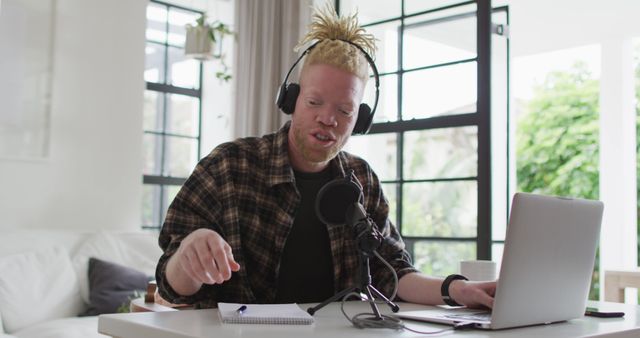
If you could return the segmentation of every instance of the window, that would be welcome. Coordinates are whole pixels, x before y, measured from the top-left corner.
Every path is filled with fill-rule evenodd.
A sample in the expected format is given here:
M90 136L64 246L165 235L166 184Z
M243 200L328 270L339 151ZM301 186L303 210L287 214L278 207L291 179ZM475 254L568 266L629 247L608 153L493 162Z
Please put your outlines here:
M491 227L490 130L489 109L490 85L489 76L490 62L489 58L490 30L485 24L492 12L485 3L440 1L437 9L433 2L409 0L395 1L337 0L340 13L352 13L358 9L360 23L379 40L376 63L380 73L381 97L370 134L351 138L346 150L361 156L369 162L380 178L391 209L390 218L398 227L417 268L430 275L443 276L457 272L459 260L490 259L492 246ZM373 102L373 85L368 85L365 102Z
M195 60L185 59L184 54L185 34L185 24L194 22L203 13L197 11L152 0L147 7L146 54L145 78L146 84L143 117L143 187L142 228L159 229L164 219L167 208L197 163L200 152L201 135L202 63Z

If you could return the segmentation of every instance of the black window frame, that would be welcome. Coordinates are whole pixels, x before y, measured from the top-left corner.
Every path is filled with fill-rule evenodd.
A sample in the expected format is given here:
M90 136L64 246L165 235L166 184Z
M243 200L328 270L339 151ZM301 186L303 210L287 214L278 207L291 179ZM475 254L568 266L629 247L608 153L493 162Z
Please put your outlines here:
M145 81L146 85L146 90L156 92L163 97L164 102L162 106L163 124L161 131L157 131L143 130L143 134L160 136L161 142L161 155L159 159L155 159L160 166L160 175L151 175L143 174L143 185L159 186L159 196L154 196L153 204L154 224L142 224L141 227L146 230L160 230L166 211L170 203L166 198L166 187L171 186L182 186L188 177L178 177L165 175L165 169L167 150L166 142L167 136L172 137L185 138L197 141L197 153L199 158L201 153L202 121L202 97L203 75L203 63L199 62L198 79L199 84L197 89L174 86L166 83L166 76L169 65L169 48L176 48L184 50L184 46L170 44L168 38L162 43L146 39L146 44L155 44L163 47L164 55L163 74L165 74L165 78L162 83ZM168 128L167 107L167 94L174 94L186 96L198 99L198 132L197 136L190 136L171 133L167 132ZM201 15L205 12L157 0L150 0L149 5L153 4L166 7L167 13L172 9L177 9ZM170 30L170 23L167 17L164 31L168 37ZM156 218L158 222L155 224Z
M491 61L492 17L493 11L490 0L466 1L405 15L405 0L400 0L401 15L361 25L365 28L379 25L394 21L400 21L398 32L398 64L396 72L380 72L381 81L387 75L397 75L398 83L397 121L374 123L368 135L395 133L397 139L396 160L396 180L382 180L381 183L396 184L396 216L395 223L402 235L403 189L405 183L429 182L477 181L477 235L473 237L402 236L409 252L413 257L416 241L476 243L476 259L492 260L492 245L501 241L492 241L492 225L491 128ZM410 69L403 69L403 48L405 20L409 18L472 4L476 4L476 13L469 13L476 16L477 54L475 58ZM478 135L478 161L477 176L420 180L405 180L403 167L404 133L409 131L428 130L469 126L476 126ZM476 112L408 120L402 120L403 73L469 62L477 62L477 101ZM335 9L340 12L340 0L335 0ZM505 6L494 10L506 11L508 20L508 11ZM395 90L386 87L385 90Z

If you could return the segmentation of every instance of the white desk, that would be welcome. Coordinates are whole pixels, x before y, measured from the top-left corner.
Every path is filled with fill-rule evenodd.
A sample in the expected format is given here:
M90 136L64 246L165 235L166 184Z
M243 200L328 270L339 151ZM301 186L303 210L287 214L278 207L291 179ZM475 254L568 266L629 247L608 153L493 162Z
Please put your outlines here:
M216 309L194 310L185 310L172 312L113 314L99 316L98 332L120 338L144 337L165 338L188 337L258 337L262 338L281 337L323 337L327 338L344 337L354 338L363 337L423 337L427 336L407 331L395 331L388 329L357 329L346 320L339 309L339 303L333 303L323 308L314 315L316 322L312 325L279 325L222 324ZM469 330L450 332L443 334L470 337L582 337L606 337L635 338L640 337L640 306L606 303L612 309L621 310L626 313L625 317L605 319L585 317L561 323L495 331ZM345 307L350 315L362 312L371 312L368 303L348 302ZM406 325L421 330L435 330L445 328L446 326L405 321ZM428 307L407 303L399 303L401 310L416 310ZM388 307L379 305L381 312L390 313ZM604 303L589 302L591 305ZM300 306L306 310L308 305Z

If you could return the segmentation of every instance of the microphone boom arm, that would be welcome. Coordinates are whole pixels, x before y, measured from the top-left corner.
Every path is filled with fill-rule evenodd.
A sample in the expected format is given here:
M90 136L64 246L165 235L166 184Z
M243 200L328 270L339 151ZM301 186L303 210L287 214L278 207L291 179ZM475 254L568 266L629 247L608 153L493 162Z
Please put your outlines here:
M358 245L359 249L369 256L373 256L375 251L380 247L383 239L370 217L369 218L361 203L356 202L347 208L346 215L349 224L354 228L355 234L355 239Z
M343 179L334 180L328 183L319 191L316 203L316 210L321 221L328 224L350 226L354 232L354 239L359 253L358 258L359 272L356 285L343 290L316 306L308 308L307 312L312 315L317 311L329 303L340 299L353 292L364 293L372 309L375 320L384 320L376 305L376 298L382 299L394 312L399 312L399 306L387 298L372 285L369 262L370 257L375 255L376 250L380 247L383 241L383 236L378 230L374 222L368 215L363 205L364 200L361 187L353 171L352 169Z

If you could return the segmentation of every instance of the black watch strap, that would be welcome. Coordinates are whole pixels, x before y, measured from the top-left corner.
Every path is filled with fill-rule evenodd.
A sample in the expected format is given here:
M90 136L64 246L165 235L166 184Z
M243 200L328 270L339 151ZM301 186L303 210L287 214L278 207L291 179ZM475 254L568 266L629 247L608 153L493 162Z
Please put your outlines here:
M448 276L444 279L444 280L441 287L441 293L443 301L448 305L453 306L461 306L461 304L457 303L449 294L449 287L451 283L452 282L456 280L468 280L468 278L464 276L457 274L452 274Z

